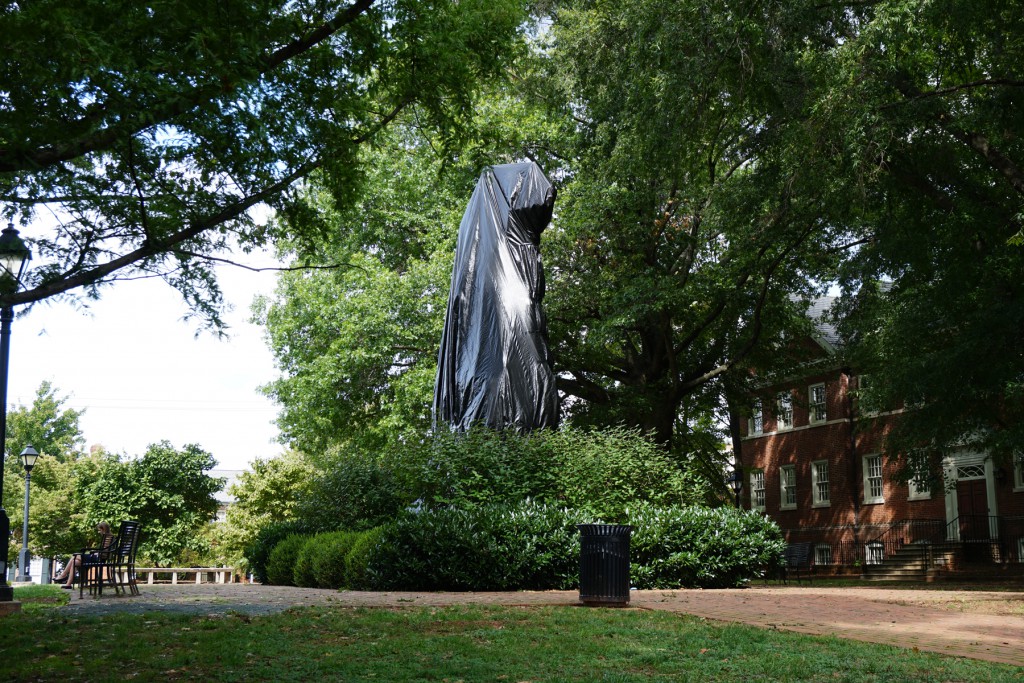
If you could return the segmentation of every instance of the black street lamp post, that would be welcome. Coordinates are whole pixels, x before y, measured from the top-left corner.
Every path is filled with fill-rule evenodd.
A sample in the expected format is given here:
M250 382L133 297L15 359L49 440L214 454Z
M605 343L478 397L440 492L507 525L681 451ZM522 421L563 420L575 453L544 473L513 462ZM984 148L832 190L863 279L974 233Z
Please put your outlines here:
M31 257L31 252L22 240L11 222L0 234L0 292L11 295L17 291L26 266ZM14 316L13 305L5 304L0 307L0 460L0 493L3 489L3 462L6 457L7 389L11 325ZM10 533L10 522L0 496L0 566L2 570L0 577L0 602L8 602L13 600L13 590L7 582Z
M737 508L741 507L740 493L741 494L743 480L742 473L737 466L729 475L726 480L735 495L735 504Z
M31 580L30 573L30 555L27 544L30 494L30 478L31 472L40 454L29 444L22 452L20 456L25 470L25 490L23 522L22 549L19 556L19 563L20 581L26 582Z

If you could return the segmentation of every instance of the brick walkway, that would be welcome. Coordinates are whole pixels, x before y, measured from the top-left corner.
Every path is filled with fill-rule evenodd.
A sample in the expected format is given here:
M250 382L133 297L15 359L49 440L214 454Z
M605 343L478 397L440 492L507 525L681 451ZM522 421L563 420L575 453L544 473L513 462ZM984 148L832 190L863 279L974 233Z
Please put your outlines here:
M1024 593L856 588L754 588L739 590L632 591L630 607L665 611L800 633L833 636L1009 664L1024 665ZM364 607L442 606L464 604L578 606L577 592L453 593L352 592L253 585L182 584L177 586L142 586L142 596L131 598L78 599L76 590L67 610L88 614L119 612L182 612L194 614L217 614L231 611L253 614L266 614L296 606L327 605L342 607Z

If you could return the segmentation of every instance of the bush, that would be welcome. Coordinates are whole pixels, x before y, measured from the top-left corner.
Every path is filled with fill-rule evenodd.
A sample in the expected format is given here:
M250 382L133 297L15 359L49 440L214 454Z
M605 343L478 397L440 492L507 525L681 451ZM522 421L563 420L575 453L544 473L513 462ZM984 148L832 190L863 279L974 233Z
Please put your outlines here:
M758 513L727 507L713 509L700 507L678 508L660 508L648 505L638 505L628 512L628 522L634 526L631 544L631 578L634 586L641 589L675 588L682 587L723 588L740 586L762 569L780 563L785 544L777 524Z
M366 551L366 587L377 590L472 590L567 589L576 584L579 541L575 525L583 520L580 514L528 501L513 506L489 506L468 510L449 508L407 514L382 530L380 540Z
M293 570L293 581L296 586L310 588L318 586L314 572L313 564L315 555L321 547L319 539L324 535L319 534L318 535L307 537L305 542L300 548L295 560L295 564Z
M442 432L421 444L409 447L405 465L411 480L406 485L427 508L451 506L466 509L488 505L515 504L527 498L580 510L588 510L596 517L620 518L628 506L639 501L647 501L661 505L679 505L703 499L705 485L684 476L684 469L669 453L636 431L619 428L600 430L583 430L567 427L558 430L543 430L524 436L508 431L496 431L482 428L463 433Z
M373 590L373 584L369 570L369 563L388 532L388 527L382 526L359 533L354 541L353 545L345 559L345 579L349 588L353 590Z
M342 531L319 534L314 539L313 545L315 549L311 554L312 572L316 586L322 588L344 588L350 586L346 573L346 559L356 542L361 536L360 532Z
M295 585L294 572L299 553L310 537L304 534L293 534L286 537L277 544L270 553L266 568L267 582L273 585Z
M307 526L304 522L296 520L290 520L271 524L259 530L252 543L244 550L244 555L255 580L261 583L268 583L267 564L271 552L278 543L288 536L297 533L303 533L307 531Z
M364 530L384 523L393 518L411 502L412 498L404 492L393 466L373 454L352 450L341 450L326 457L305 495L300 498L296 510L297 516L305 521L309 528L321 532L341 530Z

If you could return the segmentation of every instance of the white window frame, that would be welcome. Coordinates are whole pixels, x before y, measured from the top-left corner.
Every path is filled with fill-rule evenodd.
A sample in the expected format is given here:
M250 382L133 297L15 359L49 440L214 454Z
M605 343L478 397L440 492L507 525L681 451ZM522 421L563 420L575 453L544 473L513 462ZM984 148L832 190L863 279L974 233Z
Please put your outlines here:
M809 424L821 424L827 421L827 394L825 382L812 385L808 387L808 414ZM817 401L815 396L816 390L820 390L820 401Z
M751 510L765 511L766 504L765 474L763 469L752 469L750 475Z
M814 564L817 566L827 566L832 564L832 548L830 543L817 543L814 548Z
M876 565L881 564L884 560L884 547L883 543L877 541L873 541L865 544L865 565Z
M797 508L797 496L796 469L796 465L783 465L779 467L780 485L780 510L792 510ZM788 495L790 487L792 490L792 501L789 500L790 496Z
M932 496L931 489L927 479L920 475L914 475L907 483L909 491L908 496L908 500L912 501L917 500L930 500Z
M778 395L776 402L776 427L777 431L785 431L793 428L793 405L792 394L789 392L783 392Z
M827 460L813 461L811 466L812 478L812 507L830 507L830 488L829 463ZM824 476L822 481L822 473ZM824 492L824 496L820 495Z
M863 468L864 503L867 504L873 504L884 503L884 470L881 454L872 454L864 456L862 464ZM877 493L873 492L872 482L877 480ZM875 465L877 462L877 474Z
M748 436L759 435L764 433L763 425L764 421L763 411L761 401L756 401L752 407L752 412L750 417L748 420Z
M1013 468L1014 472L1014 492L1019 492L1024 491L1024 453L1014 453L1014 464Z

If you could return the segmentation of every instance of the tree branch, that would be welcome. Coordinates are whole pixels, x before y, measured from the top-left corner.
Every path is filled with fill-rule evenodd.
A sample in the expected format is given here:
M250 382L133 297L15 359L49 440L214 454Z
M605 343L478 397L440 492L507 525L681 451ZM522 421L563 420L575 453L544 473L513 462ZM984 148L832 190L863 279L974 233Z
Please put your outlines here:
M118 123L62 144L21 151L7 147L0 148L0 173L34 169L73 159L92 152L107 148L120 139L132 136L150 127L167 122L219 96L225 95L225 83L219 79L214 83L198 86L186 92L173 94L160 104L119 119ZM356 0L349 7L330 21L259 60L257 64L257 74L263 75L302 53L311 49L357 19L371 7L376 0ZM232 83L231 91L239 87Z

